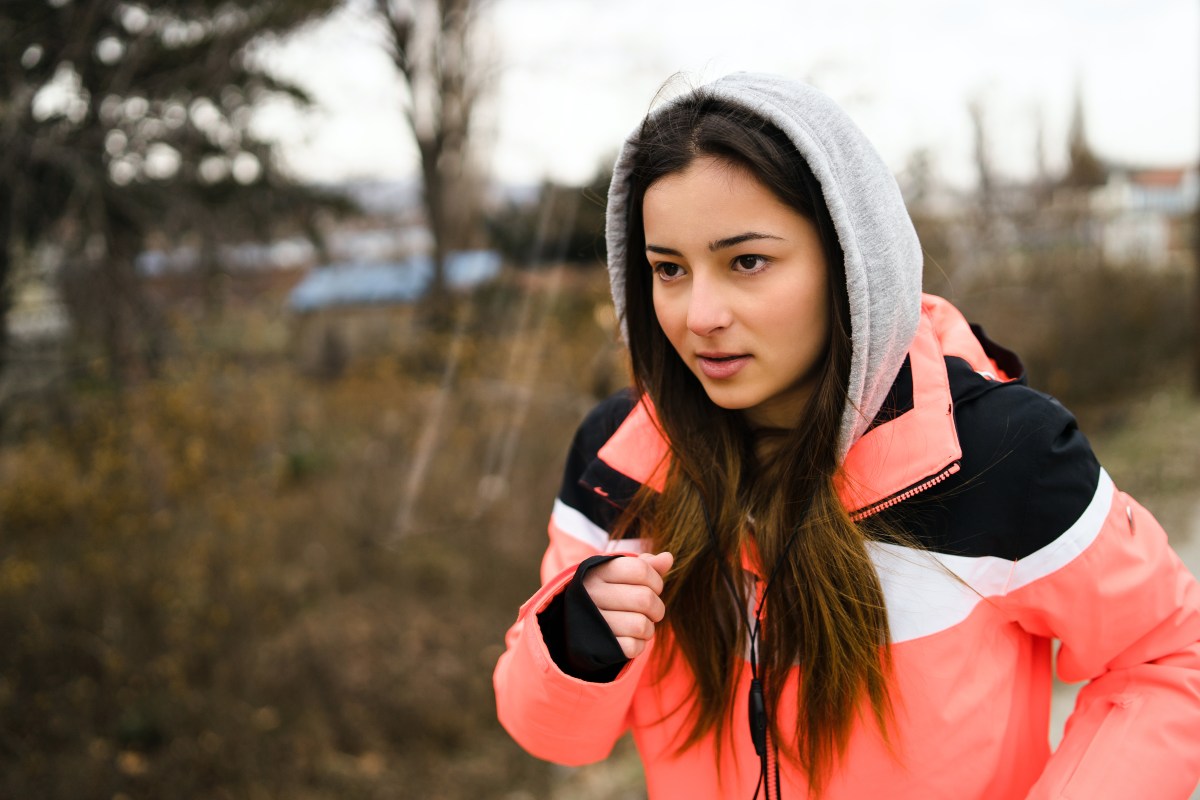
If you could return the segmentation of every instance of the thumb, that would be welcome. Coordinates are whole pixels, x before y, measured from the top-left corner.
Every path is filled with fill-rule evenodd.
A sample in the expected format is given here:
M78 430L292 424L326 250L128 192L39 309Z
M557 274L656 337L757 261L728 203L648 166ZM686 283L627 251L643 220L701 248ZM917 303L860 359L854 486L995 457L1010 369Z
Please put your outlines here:
M666 551L655 554L642 554L642 558L646 560L654 570L658 573L660 577L665 577L667 573L672 567L674 558L672 553Z

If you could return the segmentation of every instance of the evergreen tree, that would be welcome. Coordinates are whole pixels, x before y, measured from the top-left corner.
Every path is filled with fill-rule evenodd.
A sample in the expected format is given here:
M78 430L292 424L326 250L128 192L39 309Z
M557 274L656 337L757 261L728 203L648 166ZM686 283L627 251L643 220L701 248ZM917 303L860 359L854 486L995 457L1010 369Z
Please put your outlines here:
M112 0L11 0L0 4L0 284L6 287L16 253L52 235L64 250L68 305L78 334L101 341L111 376L118 381L130 371L153 370L160 344L151 310L144 297L133 261L153 233L174 241L184 234L202 242L261 230L278 215L309 208L319 198L291 183L273 164L270 145L256 137L249 126L254 107L269 97L287 96L304 105L309 100L301 89L272 75L255 56L257 44L283 35L326 13L337 0L167 0L150 4ZM10 302L7 287L0 299L0 333Z
M1104 165L1092 150L1087 138L1082 89L1077 85L1068 141L1068 165L1067 172L1063 179L1063 184L1069 187L1086 189L1103 185L1107 179L1107 171Z

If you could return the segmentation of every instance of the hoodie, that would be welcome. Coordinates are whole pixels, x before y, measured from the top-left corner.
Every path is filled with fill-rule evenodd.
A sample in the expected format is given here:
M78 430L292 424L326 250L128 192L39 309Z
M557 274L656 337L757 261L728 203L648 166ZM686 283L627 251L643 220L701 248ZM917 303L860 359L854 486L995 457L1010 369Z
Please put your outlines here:
M839 453L843 458L877 414L905 357L918 323L923 259L920 245L895 179L869 141L844 112L827 97L812 87L773 75L738 73L702 87L701 91L764 117L789 137L818 179L844 254L851 323L852 355L848 383L848 394L839 437ZM637 133L625 142L616 162L607 207L606 238L610 279L618 318L624 320L624 273L628 210L628 184Z

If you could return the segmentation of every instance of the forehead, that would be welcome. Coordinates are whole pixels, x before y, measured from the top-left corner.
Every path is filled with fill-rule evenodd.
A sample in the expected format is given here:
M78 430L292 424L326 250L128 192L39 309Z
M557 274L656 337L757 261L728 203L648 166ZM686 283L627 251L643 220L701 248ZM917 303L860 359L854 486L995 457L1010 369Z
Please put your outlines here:
M797 219L804 219L799 213L781 200L745 167L709 156L696 159L683 170L662 177L647 188L642 203L643 221L648 236L654 231L660 234L677 232L684 235L691 231L707 236L741 232L744 226L753 222L756 227L771 223L782 226L795 224Z

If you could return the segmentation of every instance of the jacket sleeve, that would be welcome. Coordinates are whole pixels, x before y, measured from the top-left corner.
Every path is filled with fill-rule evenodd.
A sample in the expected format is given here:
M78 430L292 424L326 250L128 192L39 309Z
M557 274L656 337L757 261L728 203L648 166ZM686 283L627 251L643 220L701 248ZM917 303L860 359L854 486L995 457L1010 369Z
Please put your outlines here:
M1059 638L1058 673L1065 682L1089 681L1081 690L1061 742L1028 796L1032 800L1068 798L1095 800L1142 797L1187 799L1200 780L1200 586L1168 544L1166 534L1150 513L1116 487L1097 463L1070 415L1060 408L1060 425L1038 468L1030 475L1027 497L1051 498L1088 491L1091 498L1080 516L1043 548L1015 564L1009 590L999 599L1019 625L1035 635ZM1031 501L1026 524L1029 530L1048 523L1039 501Z
M517 619L504 638L506 647L496 666L493 678L499 721L512 737L533 756L561 764L580 765L604 759L628 726L628 711L654 645L626 664L610 683L594 683L567 675L552 660L537 617L569 584L580 561L600 553L636 550L636 544L611 541L608 529L614 517L602 498L580 487L579 480L601 446L632 405L619 398L610 398L587 417L577 433L564 472L563 487L555 502L548 529L549 543L541 564L542 588L520 608Z

